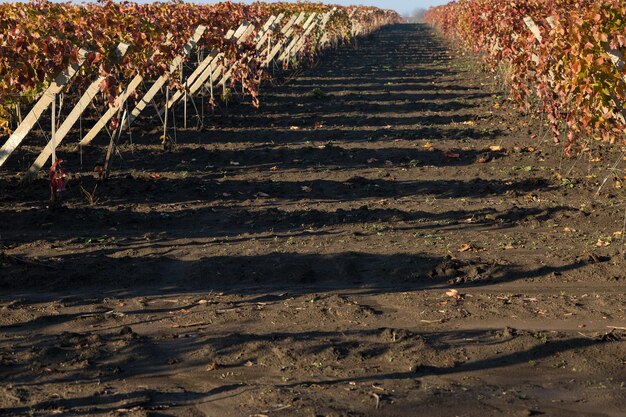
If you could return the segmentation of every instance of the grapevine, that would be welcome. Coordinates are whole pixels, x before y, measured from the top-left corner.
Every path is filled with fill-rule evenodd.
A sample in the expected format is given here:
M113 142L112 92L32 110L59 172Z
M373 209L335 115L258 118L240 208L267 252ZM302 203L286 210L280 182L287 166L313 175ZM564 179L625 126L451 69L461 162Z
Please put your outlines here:
M245 92L253 96L253 102L258 102L258 84L262 76L262 71L249 43L236 45L225 40L226 33L246 20L258 28L273 14L280 13L313 12L324 13L334 8L320 3L267 3L257 2L250 5L227 2L210 5L199 5L177 2L138 4L130 2L116 3L110 0L80 5L39 0L28 3L0 3L0 137L10 133L10 120L14 118L15 109L21 104L33 102L53 80L54 76L62 71L72 62L76 62L80 48L90 51L87 61L73 81L72 88L79 91L97 77L105 77L99 88L110 104L123 90L128 80L139 74L146 79L153 79L166 73L170 62L178 55L197 27L203 25L208 28L197 46L208 51L216 49L224 52L224 65L235 67L233 80L242 83ZM347 37L350 23L347 8L336 7L328 27L334 37ZM371 29L400 20L395 12L369 8L364 8L379 18L372 22L362 22ZM115 54L115 48L121 42L131 45L130 51L120 60ZM177 84L173 76L169 82Z
M597 2L586 0L462 0L429 10L425 19L445 36L466 49L481 55L492 71L504 62L510 67L509 80L512 100L528 109L531 100L536 99L538 111L545 115L549 121L556 141L566 136L566 151L570 154L577 148L585 148L584 138L624 143L626 125L621 105L626 102L626 85L624 76L611 61L607 50L625 52L626 40L626 6L619 0ZM541 41L529 31L524 22L524 17L530 17L539 26Z

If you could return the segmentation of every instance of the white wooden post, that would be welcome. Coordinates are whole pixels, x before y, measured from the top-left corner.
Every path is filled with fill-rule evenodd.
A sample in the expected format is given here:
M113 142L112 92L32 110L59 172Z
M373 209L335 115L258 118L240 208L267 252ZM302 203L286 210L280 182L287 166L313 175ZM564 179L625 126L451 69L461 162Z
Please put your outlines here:
M218 85L225 85L226 81L231 76L234 65L227 70L224 65L219 65L215 70L212 75L212 79L218 80ZM237 41L238 45L242 43L251 35L254 30L254 26L251 24ZM221 75L221 79L219 78Z
M57 95L55 92L53 95L53 99L51 107L51 135L50 142L54 142L55 141L56 133L56 109ZM56 152L55 154L54 149L53 147L52 159L52 163L56 163Z
M531 17L528 16L523 19L527 27L531 32L539 43L541 43L543 39L540 31L539 28ZM539 58L536 54L532 54L531 58L533 62L533 63L538 64L539 62Z
M202 62L190 76L185 83L185 91L188 90L188 94L193 95L204 84L206 80L213 72L213 66L222 55L224 54L216 49L213 49L207 57ZM246 33L251 25L246 22L243 22L236 31L230 30L225 37L226 40L233 39L237 41ZM158 114L162 115L167 109L169 109L183 96L183 92L177 90L169 99L164 109L160 110Z
M287 60L291 55L291 53L295 46L303 39L305 39L309 32L307 32L314 23L315 18L319 15L316 13L312 13L308 18L304 24L302 28L304 32L292 38L292 39L288 45L279 57L278 60L280 62Z
M95 97L99 91L101 83L104 81L105 77L100 76L88 87L80 99L58 129L53 139L46 145L37 158L25 174L22 181L29 181L33 179L39 171L45 164L51 155L54 155L56 149L66 136ZM121 59L128 51L130 45L121 42L116 49L116 55Z
M304 33L300 35L290 48L283 54L284 56L281 60L286 60L293 56L297 55L301 51L305 44L311 33L315 28L318 24L322 24L323 20L330 12L326 13L328 14L323 15L317 14L314 20L311 21L308 26L303 29L305 29Z
M279 40L270 51L262 66L267 67L282 48L285 43L287 38L291 35L293 26L299 23L304 18L305 14L303 11L302 13L293 16L288 22L281 30L281 34L283 35L284 39Z
M272 30L271 28L272 22L276 21L276 17L272 16L268 21L263 27L267 29L261 31L256 38L255 50L256 48L257 52L264 41L265 37L265 33ZM230 78L234 69L234 66L231 66L231 68L223 74L221 80L218 80L217 85L220 86L224 86L225 84ZM214 75L219 76L219 71L224 69L222 67L217 69ZM245 33L243 38L238 43L245 41ZM251 56L250 60L253 58ZM212 78L215 79L215 77Z
M284 18L285 14L281 12L275 19L271 25L263 34L259 39L256 46L256 50L259 51L265 44L269 39L270 37L274 32L280 23Z
M170 66L170 72L161 76L155 81L151 87L137 103L128 118L128 125L129 127L132 123L153 99L167 81L170 75L193 49L196 45L206 30L207 28L201 25L196 30L193 36L185 46L182 53L175 59Z
M88 51L80 48L77 62L70 64L67 69L60 73L54 80L13 133L0 149L0 168L33 128L41 116L50 106L56 94L60 93L64 87L68 84L83 64L87 57Z
M126 87L120 96L118 96L113 105L108 107L108 109L79 143L82 146L88 145L106 125L111 119L122 107L131 94L136 90L143 80L142 75L136 75Z

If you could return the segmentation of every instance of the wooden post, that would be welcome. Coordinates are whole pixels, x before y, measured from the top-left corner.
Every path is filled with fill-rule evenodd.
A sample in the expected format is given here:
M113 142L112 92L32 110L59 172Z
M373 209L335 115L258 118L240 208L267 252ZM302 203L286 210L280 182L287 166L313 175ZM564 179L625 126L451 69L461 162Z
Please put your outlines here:
M320 40L319 45L323 48L325 47L329 37L327 32L325 32L325 28L333 13L335 12L336 8L334 8L329 12L327 14L322 21L320 29L324 32Z
M214 71L214 65L221 56L224 54L215 49L213 49L209 55L205 59L196 69L187 80L185 83L185 90L188 90L188 94L193 95L204 85L206 79L210 77ZM251 25L244 21L236 31L229 31L225 37L226 40L243 41L246 33L250 33L249 29ZM159 112L160 115L179 101L183 94L179 89L170 97L165 108Z
M274 32L280 23L284 18L285 14L281 12L275 19L269 28L264 32L262 36L260 36L257 42L256 49L258 51L268 42L270 41L270 37Z
M543 39L540 31L539 28L531 17L528 16L523 19L527 27L531 32L539 43L541 43ZM539 63L539 58L536 54L532 54L531 58L534 63L537 64Z
M267 29L261 31L256 38L255 43L256 41L255 48L257 52L264 41L265 37L265 33L273 30L272 28L271 30L272 22L276 21L276 17L272 16L268 21L263 27ZM230 78L234 69L233 65L229 70L224 72L220 81L219 79L217 85L225 86L226 83ZM216 71L216 75L219 76L219 71L224 69L219 67ZM243 38L239 40L239 43L245 41L245 33Z
M63 122L57 131L55 137L46 145L37 158L25 174L22 181L32 181L40 170L48 160L51 154L54 155L56 149L76 123L100 90L100 86L105 78L101 76L96 79L86 90L83 95ZM120 60L128 51L130 45L121 42L116 49L116 54Z
M231 66L227 71L225 65L219 65L215 70L213 74L213 79L218 80L218 85L225 85L226 82L230 77L235 66ZM250 25L248 28L237 41L237 44L241 44L251 35L254 30L254 26ZM221 75L221 79L219 78Z
M120 96L118 96L114 103L96 123L80 142L81 147L82 146L88 145L106 125L111 119L122 107L130 95L134 93L134 92L144 79L141 75L136 75L126 87Z
M55 92L53 95L53 99L51 107L51 135L50 142L54 142L56 137L56 109L57 95ZM56 154L53 147L52 160L54 164L56 161Z
M319 18L323 16L325 17L328 14L322 15L313 13L307 22L303 27L304 31L302 34L295 38L279 59L279 61L287 60L291 57L297 55L304 46L309 36L313 30L317 25L324 20Z
M0 149L0 168L33 128L41 116L50 106L56 94L60 93L64 87L68 84L83 64L89 52L80 48L77 62L70 64L67 69L57 75L57 76L28 114L9 138Z
M523 19L526 25L533 35L534 35L538 42L542 43L542 36L539 28L531 17L528 16Z
M128 117L128 125L129 127L132 123L153 99L167 81L170 75L180 64L187 55L191 52L206 30L207 28L201 25L196 30L193 36L185 46L182 52L171 64L169 73L162 75L155 81L151 87L137 104Z
M285 26L281 29L280 33L286 38L279 40L269 52L268 55L262 65L263 67L267 67L282 48L285 43L286 39L290 36L293 31L292 29L295 24L297 24L304 18L305 14L303 11L302 13L292 16L292 17Z
M317 13L312 13L308 18L304 24L302 28L304 32L292 38L291 42L287 46L277 60L280 62L287 60L292 55L292 51L298 43L306 38L310 32L309 28L314 27L315 18L319 16Z

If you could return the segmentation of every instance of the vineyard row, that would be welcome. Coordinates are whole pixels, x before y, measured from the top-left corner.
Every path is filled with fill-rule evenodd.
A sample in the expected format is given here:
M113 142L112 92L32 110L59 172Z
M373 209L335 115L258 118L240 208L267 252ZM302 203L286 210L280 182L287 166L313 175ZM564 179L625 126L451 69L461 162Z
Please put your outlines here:
M179 3L155 3L143 5L108 2L78 6L43 2L24 4L0 4L0 135L3 130L8 137L0 149L1 167L49 110L51 117L51 137L27 173L25 179L32 179L49 159L56 159L55 150L67 136L86 110L100 97L104 103L97 121L80 140L80 145L87 145L105 128L111 129L107 163L122 129L129 126L151 104L164 124L164 139L167 135L167 114L177 103L184 101L186 114L188 98L197 94L214 96L214 89L225 91L236 84L258 106L258 88L272 66L288 67L312 59L320 50L357 36L369 33L400 19L395 12L368 7L333 7L315 3L255 3L249 6L230 2L204 6ZM71 101L71 110L63 121L57 121L57 106L62 100ZM26 105L31 110L22 118L21 109Z
M424 19L445 36L464 48L483 56L486 63L492 71L502 71L510 82L512 100L529 111L534 109L547 116L556 142L566 137L566 151L570 154L587 146L589 139L625 143L626 118L623 106L626 101L626 81L622 51L626 44L626 5L620 0L592 1L588 0L461 0L429 10Z

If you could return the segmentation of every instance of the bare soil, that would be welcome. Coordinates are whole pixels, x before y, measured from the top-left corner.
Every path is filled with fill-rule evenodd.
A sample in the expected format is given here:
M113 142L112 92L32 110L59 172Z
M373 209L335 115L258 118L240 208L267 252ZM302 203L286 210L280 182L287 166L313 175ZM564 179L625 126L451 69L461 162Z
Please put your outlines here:
M471 60L460 56L422 25L396 25L327 54L320 64L263 91L260 110L234 103L211 119L211 126L200 131L179 129L174 149L164 153L158 143L158 134L133 134L133 143L122 144L111 179L101 182L87 169L81 171L77 152L68 145L59 150L72 176L62 210L47 210L48 184L43 177L28 187L19 186L16 175L37 149L35 142L23 148L0 178L0 415L179 416L626 416L626 261L623 255L624 204L623 173L609 169L623 157L621 148L596 145L578 157L567 160L541 123L511 107L497 81ZM101 137L96 148L85 152L85 166L95 163L107 141ZM91 206L79 188L91 191L97 183L95 204Z

